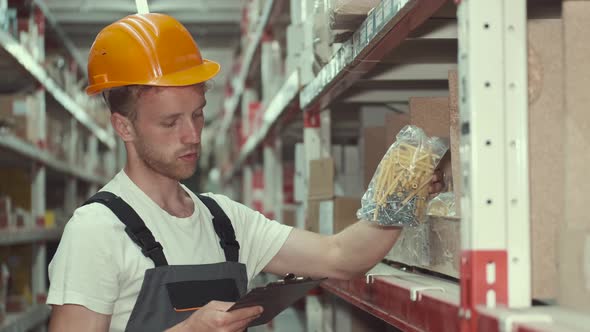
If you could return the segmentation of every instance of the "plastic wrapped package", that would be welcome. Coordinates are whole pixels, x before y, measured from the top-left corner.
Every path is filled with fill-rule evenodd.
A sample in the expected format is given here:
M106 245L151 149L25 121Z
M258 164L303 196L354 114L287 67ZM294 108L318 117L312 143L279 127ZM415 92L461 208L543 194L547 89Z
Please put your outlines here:
M387 254L386 259L412 266L422 267L431 265L430 240L430 228L427 222L418 224L416 227L407 227L403 229L399 237L391 251Z
M356 214L359 219L377 223L382 226L416 226L424 218L430 183L435 169L441 159L448 149L448 145L441 139L437 137L428 138L423 130L415 126L407 125L396 135L396 141L391 145L378 166L361 201L362 206Z
M444 217L456 217L455 204L455 196L454 192L444 192L439 194L431 200L429 201L426 214L429 216Z

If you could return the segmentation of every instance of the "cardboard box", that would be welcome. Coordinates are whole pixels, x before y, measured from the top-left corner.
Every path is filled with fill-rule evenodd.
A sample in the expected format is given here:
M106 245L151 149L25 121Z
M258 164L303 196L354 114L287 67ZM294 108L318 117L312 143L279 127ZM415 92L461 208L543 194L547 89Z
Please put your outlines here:
M590 56L590 46L587 41L590 30L590 22L588 18L590 14L590 2L584 1L563 1L564 50L565 78L565 104L566 114L565 119L566 123L565 160L566 177L565 182L566 222L568 226L590 226L587 210L588 201L587 193L590 183L587 170L590 163L590 116L587 110L590 103L590 94L587 87L590 86L590 64L587 60Z
M12 127L12 132L18 137L31 143L37 143L39 132L38 126L40 106L37 100L37 97L30 95L13 94L11 95L0 95L0 121L9 123Z
M305 225L304 229L311 232L319 233L319 207L320 201L314 200L309 200L307 206L305 222Z
M309 190L308 198L311 200L324 200L334 198L334 162L332 158L322 159L314 160L310 161Z
M409 113L403 113L391 112L386 115L385 124L385 129L386 143L389 147L395 142L397 134L401 131L401 129L410 123L410 118Z
M378 166L389 147L387 143L385 127L381 126L376 127L368 127L363 129L362 138L363 164L363 184L364 188L367 188Z
M284 208L282 211L282 223L287 226L296 227L296 211L294 207L292 208Z
M436 136L442 138L449 138L450 134L449 97L417 97L415 98L410 98L410 123L421 128L429 136Z
M583 228L566 228L561 231L559 246L560 247L559 254L559 295L558 299L559 303L573 309L585 312L590 314L590 226Z
M358 220L356 213L361 206L359 198L353 197L337 197L332 200L320 201L319 206L319 231L321 234L328 235L336 234L340 232L350 225L355 224Z
M562 5L564 58L565 114L565 127L564 131L565 141L565 176L564 197L565 231L563 223L554 222L561 229L559 260L559 291L558 300L559 304L588 313L590 309L590 219L588 215L588 190L590 183L587 170L590 159L590 115L587 110L590 103L590 95L587 88L590 83L590 64L587 60L590 56L590 45L586 42L590 31L590 1L564 1ZM555 39L551 39L551 44L562 45ZM554 191L557 200L561 196L558 191ZM557 163L559 158L552 161ZM553 62L560 61L553 58ZM548 89L544 87L543 92Z
M566 156L564 152L569 146L567 142L564 150L565 118L563 112L564 95L563 84L564 77L562 41L562 19L532 19L528 21L528 49L529 150L530 212L531 234L532 282L532 296L537 299L556 299L558 281L557 270L557 247L559 230L563 227L564 212L564 189L565 177L564 160ZM577 187L585 179L587 174L578 179ZM582 150L577 150L577 154L582 155Z

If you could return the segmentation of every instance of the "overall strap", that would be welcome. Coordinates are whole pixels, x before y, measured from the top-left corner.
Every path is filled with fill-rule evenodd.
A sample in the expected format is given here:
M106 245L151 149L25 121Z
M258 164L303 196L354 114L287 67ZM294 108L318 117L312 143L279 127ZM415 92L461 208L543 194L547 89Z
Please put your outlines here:
M151 259L154 263L156 267L168 265L167 261L163 252L163 248L160 243L156 241L152 233L146 226L144 222L131 206L122 199L111 192L102 191L97 193L87 200L83 205L94 203L99 203L104 205L110 209L126 227L125 231L128 235L141 249L143 255Z
M234 229L230 220L214 199L203 195L198 195L199 199L205 204L213 216L213 225L216 233L220 240L220 244L225 254L226 260L232 262L238 262L239 258L239 252L240 246L236 239Z

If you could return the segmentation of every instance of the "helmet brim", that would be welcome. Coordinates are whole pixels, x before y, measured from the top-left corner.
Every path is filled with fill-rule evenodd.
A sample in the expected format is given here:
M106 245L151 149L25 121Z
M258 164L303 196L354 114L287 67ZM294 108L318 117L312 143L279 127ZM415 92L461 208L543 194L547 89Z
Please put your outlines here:
M193 67L184 70L163 75L151 81L133 82L111 81L93 85L87 87L85 92L89 95L94 95L107 89L124 86L133 85L167 86L185 86L197 84L205 82L215 77L220 72L220 64L210 60L203 59L203 63Z

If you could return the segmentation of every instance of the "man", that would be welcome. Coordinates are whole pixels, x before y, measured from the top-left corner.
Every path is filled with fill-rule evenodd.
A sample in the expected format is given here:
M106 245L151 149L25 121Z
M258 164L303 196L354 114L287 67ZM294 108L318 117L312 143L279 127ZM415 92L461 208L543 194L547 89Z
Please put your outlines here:
M269 220L258 213L221 195L195 195L178 182L194 174L199 155L206 82L217 74L220 65L201 58L198 47L186 29L172 17L159 14L129 15L102 30L94 42L89 57L89 94L103 93L111 112L111 124L127 149L127 161L124 169L84 206L77 209L67 225L58 249L49 269L51 284L47 302L53 306L49 331L240 331L261 314L262 308L254 307L227 312L235 300L245 293L248 281L262 271L283 275L287 273L316 277L347 279L364 273L382 259L394 244L401 229L380 227L361 221L334 236L325 236L291 228ZM434 182L432 191L440 190L440 184Z

